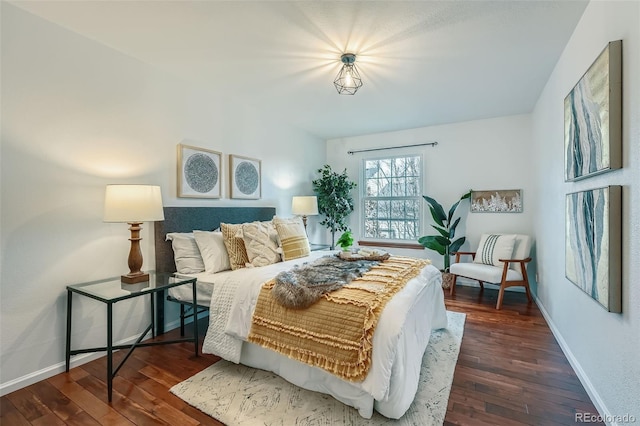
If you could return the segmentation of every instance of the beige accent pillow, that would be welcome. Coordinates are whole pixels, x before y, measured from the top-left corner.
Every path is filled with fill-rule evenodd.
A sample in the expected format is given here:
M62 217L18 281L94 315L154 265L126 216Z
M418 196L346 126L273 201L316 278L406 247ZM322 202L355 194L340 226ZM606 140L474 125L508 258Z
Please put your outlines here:
M228 255L231 268L233 270L244 268L249 261L243 240L241 237L237 237L238 232L241 232L243 224L231 224L221 223L221 228L225 245Z
M281 256L277 241L277 234L273 225L269 222L257 222L245 223L242 227L242 236L250 264L257 267L270 265L281 261Z
M479 245L474 259L474 263L486 264L496 266L502 266L504 262L499 262L499 259L510 259L512 255L516 237L515 235L491 234L482 234Z
M204 262L204 270L209 273L215 273L231 269L231 267L226 249L222 232L217 232L201 231L195 230L193 233Z
M177 273L189 274L198 273L205 271L205 266L195 239L193 233L169 233L165 236L167 241L171 241L174 254L174 259L176 266Z
M310 248L309 243L301 217L283 218L273 217L273 223L276 229L281 244L283 260L289 260L308 256L310 253Z

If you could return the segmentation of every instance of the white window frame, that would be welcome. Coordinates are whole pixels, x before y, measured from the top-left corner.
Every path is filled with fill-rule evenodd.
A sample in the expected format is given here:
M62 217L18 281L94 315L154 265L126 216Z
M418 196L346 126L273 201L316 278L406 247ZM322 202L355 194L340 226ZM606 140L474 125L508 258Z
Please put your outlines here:
M359 183L360 190L359 192L360 200L359 204L360 210L359 218L360 226L360 233L362 241L385 243L395 243L399 244L416 243L418 238L423 234L424 220L423 200L422 196L425 176L424 169L424 158L422 154L418 153L408 153L404 154L399 154L362 158L360 166ZM366 236L366 210L365 206L367 201L373 199L387 199L391 200L396 199L413 199L417 200L418 207L417 218L418 223L417 236L413 239L404 239L378 238ZM415 197L368 197L366 194L366 161L392 160L399 158L406 158L408 157L418 157L420 161L418 187L417 194Z

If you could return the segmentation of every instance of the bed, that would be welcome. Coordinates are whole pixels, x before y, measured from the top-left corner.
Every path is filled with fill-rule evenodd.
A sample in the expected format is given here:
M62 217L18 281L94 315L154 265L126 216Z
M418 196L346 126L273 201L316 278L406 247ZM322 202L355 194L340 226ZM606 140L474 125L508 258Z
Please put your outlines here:
M431 265L426 266L388 301L381 313L373 336L371 365L364 380L355 382L342 379L320 368L311 366L246 340L251 328L251 316L263 283L279 272L332 253L326 251L311 253L310 257L282 262L263 267L242 269L211 274L198 273L198 302L210 310L210 324L203 347L204 352L212 352L234 362L274 372L290 382L303 388L328 394L340 401L357 409L362 418L371 418L374 409L388 418L400 418L408 409L416 394L422 357L428 343L431 330L446 327L446 318L440 272ZM221 222L238 223L269 220L274 216L275 208L217 208L165 207L165 222L157 222L155 232L157 270L172 272L176 269L170 242L165 241L165 235L170 232L189 232L193 230L214 230ZM189 302L189 294L172 294L172 300Z

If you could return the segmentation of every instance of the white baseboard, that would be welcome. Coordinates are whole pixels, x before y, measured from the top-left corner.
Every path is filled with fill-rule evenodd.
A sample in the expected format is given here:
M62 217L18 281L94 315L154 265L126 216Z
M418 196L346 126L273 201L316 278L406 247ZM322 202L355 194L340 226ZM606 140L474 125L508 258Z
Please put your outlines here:
M40 381L45 380L58 374L65 372L66 368L66 363L64 361L42 369L17 378L4 383L0 384L0 397L7 394L31 385ZM70 363L70 368L72 368L85 364L101 357L105 356L105 352L97 352L93 353L81 354L73 356ZM119 340L113 345L124 345L134 343L139 337L139 335ZM165 330L169 331L178 327L180 323L178 319L165 325Z
M559 345L570 364L574 370L578 378L582 384L599 414L603 419L612 418L611 412L607 408L602 399L578 361L574 356L568 345L539 299L535 294L534 299L536 303ZM619 424L607 422L607 424L613 426Z

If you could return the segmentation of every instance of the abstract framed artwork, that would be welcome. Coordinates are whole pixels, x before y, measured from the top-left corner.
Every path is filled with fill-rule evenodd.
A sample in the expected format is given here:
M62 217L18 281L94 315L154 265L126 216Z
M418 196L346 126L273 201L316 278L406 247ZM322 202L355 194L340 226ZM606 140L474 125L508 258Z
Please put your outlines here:
M610 312L621 312L622 300L621 295L622 213L621 208L622 186L610 186L601 188L566 194L565 265L565 276L579 288Z
M261 161L256 159L234 155L229 155L230 185L230 197L238 199L261 199Z
M471 212L476 213L490 212L491 213L520 213L523 211L522 196L522 190L518 189L512 190L494 190L472 191L471 196Z
M565 161L565 181L574 181L622 167L622 39L609 43L578 82L564 99L564 139Z
M195 198L221 198L222 158L222 154L219 152L183 144L178 144L178 158L177 187L178 197Z

